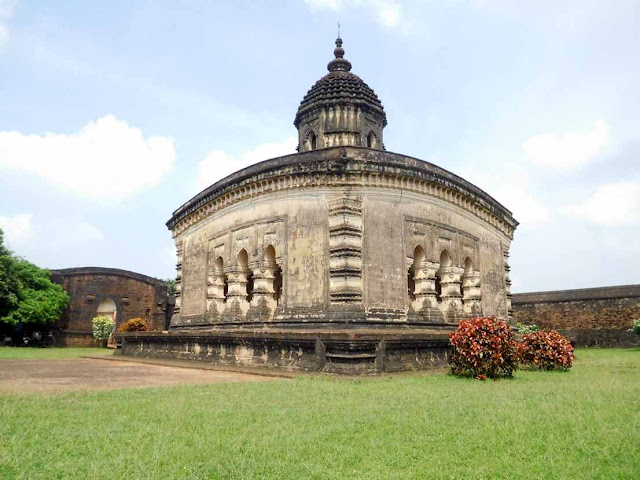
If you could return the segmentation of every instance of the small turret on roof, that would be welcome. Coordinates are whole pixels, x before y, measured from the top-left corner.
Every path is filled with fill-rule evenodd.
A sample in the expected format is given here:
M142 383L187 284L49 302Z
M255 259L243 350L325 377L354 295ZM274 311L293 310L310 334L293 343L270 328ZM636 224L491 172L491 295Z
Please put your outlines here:
M335 43L334 58L327 66L329 73L320 79L305 95L298 109L294 123L299 132L299 152L335 146L362 146L384 150L382 132L387 123L383 106L374 91L359 77L351 72L352 64L344 58L343 40L339 36Z

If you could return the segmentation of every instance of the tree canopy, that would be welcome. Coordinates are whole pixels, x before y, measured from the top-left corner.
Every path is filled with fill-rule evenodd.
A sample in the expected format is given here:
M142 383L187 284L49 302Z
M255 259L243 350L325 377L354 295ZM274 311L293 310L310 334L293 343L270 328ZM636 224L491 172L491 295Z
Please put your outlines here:
M42 269L24 259L16 256L4 245L4 233L0 228L0 323L14 325L18 323L25 323L44 324L56 322L60 317L69 300L68 295L61 286L52 282L50 271Z

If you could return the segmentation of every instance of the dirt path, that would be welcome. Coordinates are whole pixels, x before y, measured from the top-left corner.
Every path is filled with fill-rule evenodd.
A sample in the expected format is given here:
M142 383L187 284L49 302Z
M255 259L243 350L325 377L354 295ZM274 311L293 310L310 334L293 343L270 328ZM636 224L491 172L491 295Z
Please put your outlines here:
M283 379L233 372L180 368L119 361L115 362L93 359L81 359L47 360L40 359L36 360L0 360L0 393L29 393L38 392L47 393L78 390L104 390L126 388L169 386L192 384L273 381Z

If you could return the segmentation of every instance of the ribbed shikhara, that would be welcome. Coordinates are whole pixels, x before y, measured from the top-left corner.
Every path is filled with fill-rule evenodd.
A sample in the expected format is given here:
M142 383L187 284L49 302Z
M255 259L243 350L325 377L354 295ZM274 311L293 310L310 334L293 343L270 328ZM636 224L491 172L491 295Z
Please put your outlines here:
M329 201L330 292L330 303L360 303L362 299L362 238L363 234L362 219L362 197L345 195L341 198Z

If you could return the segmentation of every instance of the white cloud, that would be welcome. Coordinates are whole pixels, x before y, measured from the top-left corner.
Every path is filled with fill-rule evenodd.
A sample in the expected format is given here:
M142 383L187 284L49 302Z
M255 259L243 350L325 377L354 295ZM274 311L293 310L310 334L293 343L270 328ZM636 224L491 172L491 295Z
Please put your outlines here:
M513 165L495 170L483 169L472 166L467 166L460 171L461 176L484 190L511 211L514 217L520 224L519 229L535 228L549 221L551 216L548 208L532 193L536 186L530 180L530 175L526 170Z
M562 170L580 167L591 161L609 144L609 126L603 121L597 121L592 130L585 132L570 132L560 136L555 133L547 133L536 135L523 142L522 147L527 156L537 165L551 167Z
M0 228L4 231L6 243L13 246L18 243L20 243L30 239L33 237L34 231L32 220L33 216L32 214L19 214L12 216L0 216Z
M379 6L378 15L380 20L385 26L389 27L393 27L399 24L401 16L401 10L398 4L384 2L380 2Z
M536 227L549 221L550 217L550 213L546 206L538 201L522 187L517 185L506 185L497 189L494 196L510 210L511 210L514 217L520 224L519 228L529 228Z
M632 181L621 181L615 183L599 186L591 197L578 204L562 206L559 211L567 216L584 219L604 226L615 227L633 224L640 221L640 184Z
M63 221L65 225L64 229L56 229L48 222L34 222L33 214L19 214L12 216L0 216L0 228L4 231L6 242L13 248L26 249L27 252L33 251L34 247L38 252L45 245L59 249L64 249L70 246L74 247L102 240L104 235L101 230L89 222L67 223ZM48 232L44 242L41 233Z
M399 2L394 0L305 0L305 2L313 11L326 10L331 10L338 12L349 9L360 8L367 8L372 10L378 21L387 27L394 27L399 25L402 19L402 10Z
M95 226L87 222L81 222L76 224L71 233L70 231L70 238L74 239L79 243L88 243L102 240L103 236L102 231Z
M211 153L203 160L198 164L197 189L200 191L205 188L233 173L240 169L244 168L258 162L280 156L294 153L298 140L297 136L292 136L280 143L264 143L252 149L237 157L228 154L222 150L216 150Z
M143 137L142 131L111 115L107 115L94 122L90 122L79 131L70 135L50 133L42 135L26 135L16 131L0 132L0 167L25 171L45 178L63 190L108 203L115 203L141 190L157 185L165 175L172 170L175 158L175 150L171 139L160 136Z
M16 0L0 0L0 48L2 48L7 41L9 34L8 27L8 23L12 16L14 8L16 4Z

